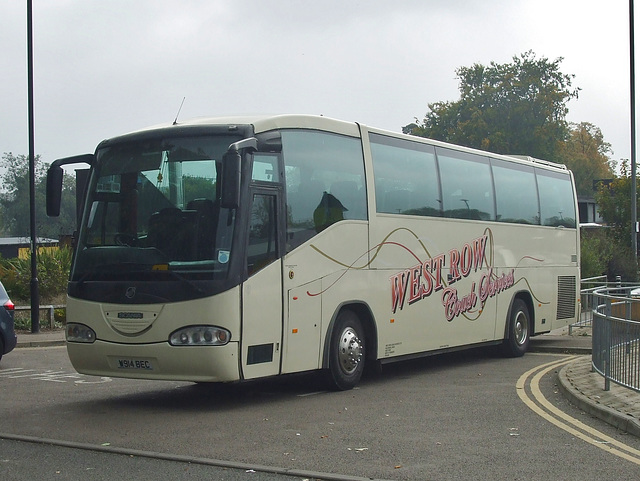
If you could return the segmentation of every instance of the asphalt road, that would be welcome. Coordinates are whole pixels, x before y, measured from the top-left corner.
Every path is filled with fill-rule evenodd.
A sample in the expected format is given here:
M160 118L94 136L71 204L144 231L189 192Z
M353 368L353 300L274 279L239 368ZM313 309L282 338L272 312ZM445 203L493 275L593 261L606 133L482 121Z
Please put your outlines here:
M226 481L298 481L302 479L311 479L258 471L249 468L245 469L223 467L200 463L192 463L122 454L81 450L53 445L0 439L0 472L2 479L7 481L18 480L99 480L112 481L117 479L142 481L175 480L187 479L191 481L207 480Z
M5 479L180 479L188 474L190 479L324 479L369 478L395 480L522 479L636 479L640 468L640 439L625 435L573 408L557 389L553 366L532 385L516 388L526 372L569 357L551 354L530 354L518 359L504 359L487 350L477 350L385 366L381 373L369 373L358 388L347 392L326 392L317 376L295 376L237 385L214 386L90 377L74 373L63 348L17 349L0 362L0 478ZM521 394L535 392L534 387L553 406L617 443L629 446L631 454L624 458L607 448L611 441L588 441L537 413Z

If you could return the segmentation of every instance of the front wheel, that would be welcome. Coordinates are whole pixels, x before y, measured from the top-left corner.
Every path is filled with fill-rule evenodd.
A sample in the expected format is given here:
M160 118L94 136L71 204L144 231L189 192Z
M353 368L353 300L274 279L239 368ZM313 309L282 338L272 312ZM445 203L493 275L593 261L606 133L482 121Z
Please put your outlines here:
M531 318L528 307L524 301L520 299L515 299L512 306L509 314L507 335L502 345L502 350L505 355L511 357L520 357L524 355L528 349L530 340Z
M333 329L330 342L329 363L329 370L330 380L333 386L340 390L349 390L356 386L361 378L364 369L365 359L365 340L362 325L357 315L353 311L345 310L339 313Z

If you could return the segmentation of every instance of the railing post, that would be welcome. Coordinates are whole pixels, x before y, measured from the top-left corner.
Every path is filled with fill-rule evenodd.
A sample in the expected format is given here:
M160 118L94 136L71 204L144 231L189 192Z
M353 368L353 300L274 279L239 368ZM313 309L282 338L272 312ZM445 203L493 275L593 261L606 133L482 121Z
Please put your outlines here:
M605 381L604 388L605 392L610 390L610 370L611 358L610 360L611 352L611 321L612 309L611 298L607 296L605 303L605 309L606 321L604 324L602 348L603 348L602 353L603 369Z

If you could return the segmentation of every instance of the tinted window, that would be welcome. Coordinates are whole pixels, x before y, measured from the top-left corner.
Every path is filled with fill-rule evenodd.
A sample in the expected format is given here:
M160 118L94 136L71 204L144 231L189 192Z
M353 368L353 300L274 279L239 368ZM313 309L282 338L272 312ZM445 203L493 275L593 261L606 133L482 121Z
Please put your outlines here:
M553 172L536 169L536 174L539 193L542 225L551 226L555 226L576 227L576 216L572 185L569 175L567 174Z
M428 215L432 216L441 215L440 198L434 147L429 145L397 139L376 134L370 135L372 157L375 176L376 206L376 212L415 215Z
M249 237L247 259L247 270L249 275L251 275L277 259L276 232L276 220L275 213L276 197L271 195L256 194L253 198L249 231Z
M445 217L482 220L495 220L493 188L490 165L488 157L468 154L438 147L436 150L440 172L443 196L443 209Z
M497 221L527 224L539 224L539 210L535 176L533 167L529 166L501 161L494 159L491 160L494 179L497 211Z
M285 166L287 201L287 230L288 250L294 248L337 221L345 219L367 219L366 196L363 155L360 139L318 131L286 130L282 132L283 153Z

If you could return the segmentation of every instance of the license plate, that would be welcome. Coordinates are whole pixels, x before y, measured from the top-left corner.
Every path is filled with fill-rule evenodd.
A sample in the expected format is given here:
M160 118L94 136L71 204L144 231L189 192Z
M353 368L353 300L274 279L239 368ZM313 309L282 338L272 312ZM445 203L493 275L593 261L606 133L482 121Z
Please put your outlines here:
M133 370L153 370L153 365L151 361L146 359L117 359L117 365L118 369Z

